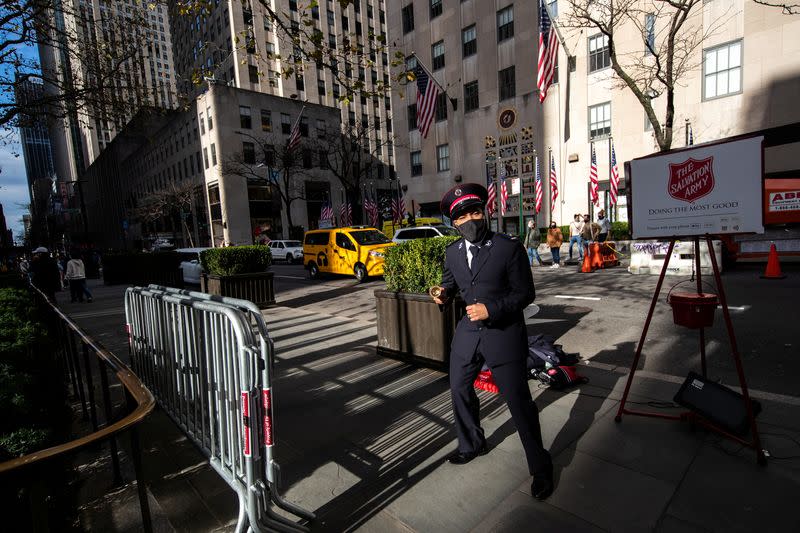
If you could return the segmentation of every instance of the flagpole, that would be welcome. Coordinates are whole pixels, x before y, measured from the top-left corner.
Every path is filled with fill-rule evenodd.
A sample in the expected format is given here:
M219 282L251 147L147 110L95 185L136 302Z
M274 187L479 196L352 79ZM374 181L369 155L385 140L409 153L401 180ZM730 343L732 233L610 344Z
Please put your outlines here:
M609 190L611 186L612 174L611 161L611 157L613 138L612 136L609 136L608 147L608 172ZM613 210L614 206L610 206L608 215L610 215ZM609 201L613 200L612 197ZM615 218L616 220L616 215Z
M522 175L520 174L518 178L519 180L519 222L518 233L521 239L524 239L523 228L524 223L523 220L523 186Z
M543 6L546 11L551 22L552 27L556 30L557 36L567 55L568 59L568 71L569 69L569 61L573 56L569 53L569 49L566 44L566 42L560 31L555 19L552 14L549 8L548 4L546 0L539 0L543 2Z

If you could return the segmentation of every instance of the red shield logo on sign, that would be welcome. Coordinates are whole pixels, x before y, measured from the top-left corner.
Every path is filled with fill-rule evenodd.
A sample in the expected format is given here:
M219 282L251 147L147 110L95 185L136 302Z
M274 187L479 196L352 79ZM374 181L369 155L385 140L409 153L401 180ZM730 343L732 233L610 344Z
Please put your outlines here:
M715 184L713 172L713 156L706 159L698 160L691 158L681 164L669 164L670 172L668 187L668 194L675 199L692 203L710 193L713 189Z

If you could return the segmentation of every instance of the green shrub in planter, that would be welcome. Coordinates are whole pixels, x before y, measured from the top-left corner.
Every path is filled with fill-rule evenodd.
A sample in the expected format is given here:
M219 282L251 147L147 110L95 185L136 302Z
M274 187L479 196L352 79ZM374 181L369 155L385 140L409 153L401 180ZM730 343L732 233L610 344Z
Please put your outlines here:
M610 239L621 240L630 240L630 231L628 222L612 222L611 227L611 234L609 237Z
M200 258L204 271L210 275L223 276L264 272L268 270L272 261L271 251L268 246L260 245L251 245L208 249L201 252Z
M429 287L440 284L445 256L445 248L460 237L440 237L425 239L415 239L386 249L384 276L388 291L414 293L426 293Z

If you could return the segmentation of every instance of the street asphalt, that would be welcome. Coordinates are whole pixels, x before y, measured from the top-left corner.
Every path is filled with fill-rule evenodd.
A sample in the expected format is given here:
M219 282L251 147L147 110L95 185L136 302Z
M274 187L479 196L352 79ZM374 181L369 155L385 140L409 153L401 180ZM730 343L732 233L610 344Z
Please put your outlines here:
M618 425L614 419L658 276L629 274L621 267L583 275L576 267L533 268L537 292L536 304L527 311L529 332L552 334L567 352L579 352L584 361L579 370L590 382L567 392L550 391L530 382L539 408L544 437L556 463L557 491L544 503L532 499L522 448L504 404L498 396L481 390L482 418L491 452L462 467L448 464L445 458L456 446L447 380L444 373L376 356L374 290L384 287L381 279L359 284L347 277L309 280L300 265L275 264L276 305L262 311L276 345L275 417L276 459L281 466L284 498L317 514L313 531L409 532L624 531L692 532L699 531L800 531L800 515L792 511L800 488L800 343L796 330L800 314L794 306L800 285L800 271L788 268L786 280L761 280L760 265L724 273L722 278L748 384L764 408L757 420L770 459L766 467L756 466L754 451L688 423L627 416ZM145 422L143 438L146 481L158 531L231 531L236 523L236 496L208 466L206 460L159 410ZM681 412L668 406L689 371L699 369L698 333L674 325L665 294L685 277L667 277L644 348L629 407L664 413ZM62 305L77 322L123 359L127 359L121 286L106 287L90 281L95 302ZM136 499L130 485L109 496L97 497L81 512L82 527L91 531L139 531ZM720 309L706 334L709 377L735 388L738 382Z

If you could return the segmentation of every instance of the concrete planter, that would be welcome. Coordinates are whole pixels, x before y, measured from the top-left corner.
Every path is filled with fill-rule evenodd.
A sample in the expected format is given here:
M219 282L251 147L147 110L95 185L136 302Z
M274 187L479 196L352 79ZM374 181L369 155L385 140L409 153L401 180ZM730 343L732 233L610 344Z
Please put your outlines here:
M378 340L377 353L381 355L446 370L449 364L450 345L458 322L465 314L464 304L460 301L452 301L441 309L427 294L399 293L382 290L375 290Z
M269 305L275 304L274 277L273 272L263 272L225 276L219 276L211 274L201 274L201 291L210 294L224 296L248 300L263 308Z

